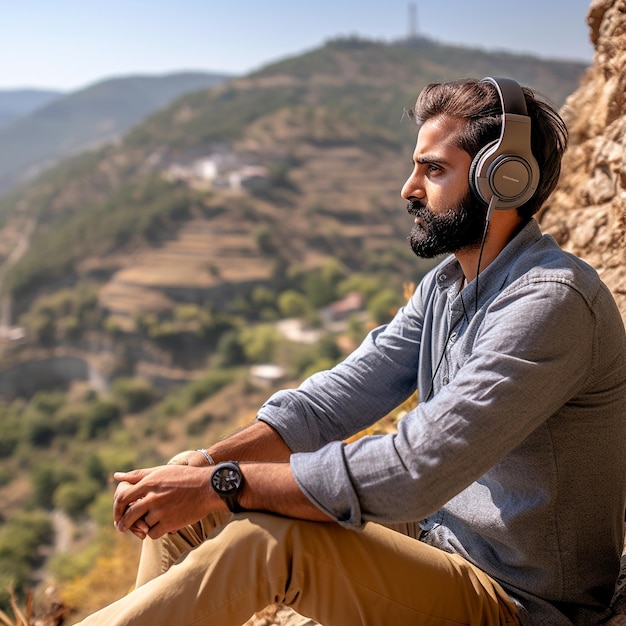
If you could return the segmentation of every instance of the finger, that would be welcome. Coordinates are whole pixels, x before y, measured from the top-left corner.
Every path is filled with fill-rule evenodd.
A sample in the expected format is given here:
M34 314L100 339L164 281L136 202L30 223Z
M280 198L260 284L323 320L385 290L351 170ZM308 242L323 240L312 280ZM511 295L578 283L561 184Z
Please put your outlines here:
M136 530L141 532L145 535L147 535L150 529L150 526L146 520L147 515L136 521L129 530Z
M118 524L130 503L141 499L141 497L146 495L145 483L140 482L145 478L154 472L162 468L154 467L135 470L126 473L118 472L114 473L114 478L120 482L115 492L113 510L114 522Z
M137 487L128 483L122 482L118 486L115 492L113 502L113 513L114 523L117 524L131 504L140 500L141 498L140 489Z
M127 472L116 472L112 475L114 479L119 482L125 482L135 484L141 480L145 476L151 472L152 468L147 468L145 469L138 469Z
M145 517L138 520L129 529L130 532L142 540L147 536L150 529L149 525L145 521Z
M154 540L158 539L166 533L165 528L163 524L158 522L153 526L151 527L148 533L149 537Z
M117 522L117 527L120 532L124 532L136 525L137 522L147 514L149 507L148 503L146 503L144 499L140 499L129 504Z
M129 529L130 532L141 540L145 539L147 535L147 533L142 530L135 528L137 527L133 527Z

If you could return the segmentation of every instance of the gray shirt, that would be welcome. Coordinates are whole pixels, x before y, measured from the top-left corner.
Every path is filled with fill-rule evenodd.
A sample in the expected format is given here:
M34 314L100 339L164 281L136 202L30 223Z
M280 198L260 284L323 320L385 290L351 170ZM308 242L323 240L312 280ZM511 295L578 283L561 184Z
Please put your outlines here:
M623 323L610 292L591 267L563 250L531 220L478 278L478 303L474 281L462 289L463 273L455 257L449 257L423 279L412 298L390 323L373 331L352 355L333 369L310 377L297 389L278 392L261 408L258 418L273 426L293 451L291 466L300 488L312 502L343 525L358 528L367 521L394 523L420 520L427 543L461 555L495 578L523 608L526 621L533 624L590 624L608 604L618 572L622 546L626 475L626 342ZM347 445L342 441L391 411L417 389L421 402L399 422L397 433L363 438Z

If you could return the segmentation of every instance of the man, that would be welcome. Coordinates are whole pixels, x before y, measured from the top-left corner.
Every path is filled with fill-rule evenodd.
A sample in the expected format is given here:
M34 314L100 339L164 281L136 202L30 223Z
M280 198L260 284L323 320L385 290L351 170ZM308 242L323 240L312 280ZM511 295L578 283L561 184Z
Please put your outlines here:
M610 293L588 265L561 250L550 236L542 236L533 216L556 185L566 141L565 124L550 106L506 78L429 85L420 95L412 114L419 126L412 172L401 193L414 220L409 243L420 257L454 253L423 279L412 298L387 326L374 330L351 356L330 371L314 375L295 390L280 391L266 402L253 425L205 450L182 453L170 465L119 474L113 514L117 528L146 538L135 591L85 620L83 624L203 624L237 626L269 603L282 602L326 626L437 624L589 624L597 621L608 606L619 566L623 532L625 463L626 347L623 324ZM420 404L400 421L397 433L342 442L403 402L417 387ZM236 514L224 525L228 508Z

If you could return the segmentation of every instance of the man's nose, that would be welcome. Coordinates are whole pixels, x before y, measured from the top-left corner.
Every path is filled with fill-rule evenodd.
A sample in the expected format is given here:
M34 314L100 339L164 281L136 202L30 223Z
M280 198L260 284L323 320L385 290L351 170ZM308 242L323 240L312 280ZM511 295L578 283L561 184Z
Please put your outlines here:
M401 191L401 197L405 200L410 200L415 198L422 199L425 197L425 192L416 175L412 174L407 180L404 184Z

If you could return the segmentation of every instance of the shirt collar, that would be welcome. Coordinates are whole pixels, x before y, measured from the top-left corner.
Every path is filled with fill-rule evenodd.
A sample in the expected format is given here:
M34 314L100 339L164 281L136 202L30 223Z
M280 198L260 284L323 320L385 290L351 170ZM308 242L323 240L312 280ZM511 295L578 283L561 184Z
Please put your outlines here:
M496 258L478 275L478 306L492 298L494 294L499 292L506 283L510 270L516 260L529 245L539 240L542 236L539 226L535 219L530 219L503 249ZM463 271L456 258L452 255L441 264L436 273L436 284L441 291L453 289L448 296L456 296L460 293L459 286L463 277ZM464 306L469 310L475 310L476 278L463 289Z

